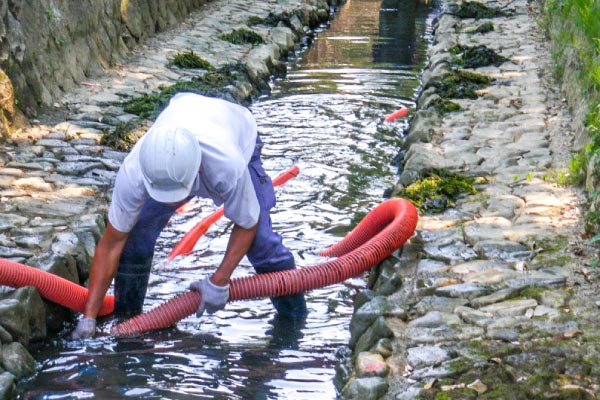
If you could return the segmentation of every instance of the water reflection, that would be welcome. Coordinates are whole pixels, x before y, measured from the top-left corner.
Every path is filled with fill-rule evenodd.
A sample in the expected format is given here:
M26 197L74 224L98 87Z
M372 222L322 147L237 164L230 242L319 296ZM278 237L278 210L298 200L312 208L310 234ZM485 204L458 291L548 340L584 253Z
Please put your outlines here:
M272 95L257 102L251 107L266 145L264 151L265 169L274 176L295 163L301 167L300 175L277 189L277 206L273 214L273 223L301 267L323 262L317 251L337 242L369 211L380 202L384 193L396 180L390 163L402 141L405 122L384 123L383 118L401 105L412 107L435 7L416 0L394 1L348 0L327 29L319 33L310 49L298 54L286 79L274 83ZM42 364L37 376L19 386L22 399L120 398L169 399L331 399L337 396L332 382L338 352L346 344L355 288L364 286L364 279L359 277L348 282L306 293L310 315L302 324L276 319L268 299L230 303L224 311L198 319L192 316L178 323L176 327L129 340L117 340L106 335L114 321L106 321L100 326L105 335L83 343L65 340L67 331L55 340L40 344L34 355ZM159 240L145 308L149 309L171 298L194 281L213 272L225 250L231 223L224 219L215 224L196 246L192 254L169 263L161 263L177 240L199 220L213 210L213 206L197 199L192 210L174 218ZM252 267L244 260L233 277L252 274Z
M399 68L411 68L415 65L424 63L424 53L420 49L427 45L427 16L431 14L433 5L426 2L418 1L392 0L383 0L379 9L379 26L378 33L379 39L373 46L373 63L394 65Z

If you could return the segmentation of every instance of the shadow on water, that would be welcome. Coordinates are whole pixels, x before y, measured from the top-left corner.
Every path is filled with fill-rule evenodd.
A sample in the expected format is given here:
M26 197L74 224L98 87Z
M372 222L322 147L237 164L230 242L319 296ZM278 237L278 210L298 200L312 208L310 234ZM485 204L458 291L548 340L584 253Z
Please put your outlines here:
M418 75L424 66L436 5L417 0L348 0L337 12L330 24L317 34L310 47L301 51L291 60L287 78L273 82L271 95L261 99L251 106L265 144L264 161L266 170L275 175L295 163L301 167L300 175L277 189L277 206L273 214L273 224L295 256L300 267L322 263L323 259L316 255L319 250L337 242L367 213L382 200L383 193L394 184L396 177L391 162L402 142L405 121L383 123L383 118L401 106L413 107L419 85ZM83 343L67 340L70 326L54 340L39 344L33 351L40 364L39 374L19 386L20 399L118 398L177 399L329 399L337 397L333 381L336 360L348 341L353 296L366 282L359 276L344 283L306 293L310 316L304 321L292 322L276 318L268 299L229 303L226 309L211 316L186 318L171 329L150 333L134 339L117 340L106 335L114 321L101 322L101 336ZM192 254L169 263L162 262L178 239L215 207L197 199L192 210L175 217L159 239L145 309L151 309L185 289L191 282L211 273L219 263L226 247L230 223L224 219L215 224L196 246ZM245 259L235 273L236 277L253 274L252 269Z

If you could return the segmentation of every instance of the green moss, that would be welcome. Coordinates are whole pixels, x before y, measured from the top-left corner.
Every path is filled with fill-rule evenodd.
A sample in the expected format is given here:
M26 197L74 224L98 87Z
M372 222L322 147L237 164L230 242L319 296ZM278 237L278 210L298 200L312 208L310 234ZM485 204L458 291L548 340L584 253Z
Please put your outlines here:
M570 252L565 251L564 244L567 243L569 238L563 235L558 235L552 238L543 238L532 236L526 237L520 240L520 242L536 252L535 258L530 262L530 266L532 269L536 269L547 266L552 266L556 265L565 266L579 262L576 256Z
M538 287L530 287L523 289L520 293L520 297L525 298L534 299L540 302L542 297L543 291L544 293L547 289L546 288Z
M147 117L155 111L155 104L158 99L158 95L147 94L143 94L142 96L132 99L126 102L123 107L125 112L137 115L143 117Z
M171 86L162 88L159 92L147 94L128 100L123 103L123 107L126 112L137 115L143 118L154 119L168 104L171 98L177 93L186 92L195 93L212 97L220 97L224 87L233 82L238 74L241 67L237 66L227 66L217 70L208 72L200 77L196 77L188 81L179 82Z
M449 52L455 56L454 63L457 66L463 68L474 68L483 67L491 65L498 66L509 60L508 58L498 54L493 50L484 45L472 46L455 45L449 49Z
M290 17L287 13L277 14L270 12L267 17L261 18L256 16L252 16L247 19L246 24L249 26L261 25L265 25L274 27L282 23L286 26L290 26Z
M179 52L172 58L171 64L176 66L180 68L195 69L204 69L208 71L216 70L209 62L202 58L192 51L186 51L184 52Z
M240 45L243 44L251 44L254 46L265 43L264 39L257 33L244 28L233 30L233 31L227 34L223 34L218 37L221 39L227 41L231 43Z
M485 18L491 18L503 16L507 16L507 13L495 8L489 7L479 2L471 1L466 1L456 5L452 5L448 6L448 13L456 16L460 18L474 18L478 19Z
M400 191L398 195L410 201L422 212L440 212L449 207L453 206L453 202L462 194L474 194L477 192L474 186L474 178L467 177L445 170L430 170L421 172L419 179L415 182Z
M129 151L133 146L137 140L137 136L135 135L135 131L138 126L136 122L130 121L126 122L122 122L117 125L114 131L103 135L101 140L101 144L108 146L121 151Z
M599 342L592 339L593 345L585 343L580 340L558 340L554 337L542 338L531 337L526 340L520 340L518 344L508 343L490 340L472 340L456 350L462 356L449 363L450 374L438 380L431 389L422 391L417 398L422 400L445 399L506 399L523 400L552 398L563 399L591 399L598 381L600 371L597 367ZM442 385L468 385L478 379L489 388L479 395L473 390L466 388L445 391L441 390Z
M459 104L447 99L441 98L437 98L432 101L430 105L437 111L438 115L442 116L450 112L460 111L461 109Z
M461 374L472 369L473 364L473 360L469 358L465 357L460 357L451 361L448 366L449 371L454 375Z
M458 70L453 70L441 77L441 79L437 79L429 83L428 86L432 86L436 88L436 92L442 99L463 98L476 99L479 95L475 92L492 83L493 79L484 75L468 71L457 69Z
M556 235L551 238L547 237L543 238L530 237L529 242L535 242L535 247L536 251L541 252L556 252L560 251L564 249L564 245L569 242L569 237L565 235Z
M246 25L251 26L253 26L263 24L264 20L264 19L257 16L250 16L246 21Z
M494 31L494 26L492 22L488 21L480 25L475 28L468 31L465 33L472 34L484 34L489 32Z

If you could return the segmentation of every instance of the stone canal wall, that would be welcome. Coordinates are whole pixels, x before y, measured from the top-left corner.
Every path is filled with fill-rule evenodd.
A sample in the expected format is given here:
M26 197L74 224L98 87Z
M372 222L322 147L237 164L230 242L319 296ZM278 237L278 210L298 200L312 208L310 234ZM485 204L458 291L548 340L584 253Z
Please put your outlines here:
M414 182L422 182L426 172L450 171L472 179L474 193L425 199L416 236L370 275L369 289L357 294L351 326L351 351L339 364L336 378L342 399L531 398L544 394L565 398L593 398L598 391L597 323L599 298L594 284L599 274L589 267L591 256L582 239L580 215L581 192L560 184L560 172L568 160L574 137L569 112L556 85L550 80L551 63L546 39L536 22L535 5L524 0L503 1L483 0L489 14L475 16L452 0L438 20L429 65L423 76L423 87L401 155L402 173L394 193L401 196ZM231 79L220 89L222 96L244 101L268 88L268 78L281 70L281 61L321 21L328 19L330 2L322 0L230 0L206 2L181 1L177 11L158 6L133 16L121 11L142 10L149 2L81 2L80 12L120 16L120 31L99 20L88 22L105 33L95 40L73 29L64 2L40 1L27 11L22 2L9 1L0 6L1 66L12 80L1 79L0 88L17 88L17 105L33 116L47 106L62 112L44 114L0 144L0 257L62 275L73 282L85 283L96 243L102 233L112 183L128 143L123 126L143 131L145 119L128 107L125 100L159 92L165 87L209 75L206 70L180 69L171 63L178 51L193 51ZM35 362L26 348L62 328L72 313L41 299L35 289L0 287L0 398L13 398L15 382L35 372ZM34 63L44 88L27 94L29 77L13 78L5 66L25 58L26 42L18 35L25 11L33 13L40 28L39 41L70 62L49 68L47 63ZM247 28L264 39L264 44L235 44L217 38L238 28ZM90 57L91 40L101 52L101 42L115 46L113 54ZM105 145L106 137L114 137L122 151ZM228 73L226 66L239 63L245 67ZM4 108L3 121L18 111ZM50 35L58 21L60 35ZM31 100L20 99L21 87ZM481 74L450 74L459 70ZM474 52L479 63L468 61ZM154 37L151 33L171 26Z
M439 191L431 190L421 204L420 223L413 238L393 257L384 262L371 276L369 289L358 294L351 324L351 351L337 369L338 386L344 399L469 399L596 398L599 388L597 319L598 315L597 271L593 266L595 252L587 247L580 213L584 198L579 189L564 185L564 174L576 136L571 116L558 84L551 79L552 65L548 41L537 22L539 4L523 0L505 1L486 0L476 3L449 1L436 23L434 44L429 51L429 64L422 76L423 86L401 156L403 169L394 193L405 196L438 185ZM464 193L457 195L450 189L458 187L459 177Z
M84 64L76 63L78 72L62 70L66 77L41 76L34 78L43 84L58 112L40 115L39 119L0 143L0 258L36 267L80 284L85 283L96 244L105 228L105 217L116 172L127 153L105 145L106 138L118 136L121 141L112 139L112 144L124 142L118 133L125 125L142 131L147 121L137 114L125 110L124 99L136 99L156 94L180 81L202 82L202 89L219 91L220 96L242 101L267 90L270 77L282 71L282 61L311 34L313 28L328 20L332 3L324 0L305 0L263 1L230 0L209 2L183 19L179 26L174 22L202 1L169 1L169 5L181 4L164 15L163 2L117 2L103 1L76 2L99 15L111 11L124 20L115 36L114 53L102 53L107 65L94 58L86 47L93 47L81 31L81 41L70 42L64 36L57 54L68 49L76 54L68 56L102 69L118 58L124 57L118 68L106 68L103 73L79 86L72 87L86 76ZM64 321L73 318L70 311L41 299L37 291L30 287L16 290L0 286L0 399L11 398L15 396L15 382L35 373L36 363L27 349L32 342L43 340L64 327ZM75 21L68 21L65 3L40 1L36 16L40 19L61 19L67 35ZM181 52L193 52L210 63L212 75L205 69L186 69L172 65L173 56ZM255 43L233 43L218 37L241 29L253 32ZM143 39L159 19L157 30L173 24L171 29L145 39L143 44L132 49L132 45ZM13 23L24 22L11 14L20 9L20 16L27 11L14 2L8 2ZM89 21L86 30L108 29L109 21ZM152 3L146 13L124 14L119 12ZM5 47L26 50L25 43L13 38ZM209 80L199 81L202 76L214 77L214 87L205 86ZM43 102L37 96L31 103L32 110ZM30 76L22 75L23 85L32 84ZM125 27L132 41L124 40ZM7 13L5 1L0 12ZM113 9L114 4L121 4L121 9ZM56 84L55 92L47 89Z
M208 0L157 0L153 1L105 0L42 0L38 1L3 1L0 10L0 80L6 81L0 87L3 100L0 107L9 119L15 116L14 106L31 117L52 106L63 94L91 77L96 76L106 68L118 64L132 50L147 38L177 24L192 11L205 4Z

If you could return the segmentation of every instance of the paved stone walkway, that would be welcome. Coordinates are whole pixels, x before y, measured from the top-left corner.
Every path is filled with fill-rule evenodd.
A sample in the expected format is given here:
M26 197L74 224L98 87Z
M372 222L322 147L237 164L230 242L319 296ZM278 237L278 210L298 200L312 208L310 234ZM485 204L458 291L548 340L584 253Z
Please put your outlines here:
M398 189L412 182L420 171L430 168L443 168L476 178L478 193L464 197L444 213L421 215L416 236L398 253L398 257L383 264L377 277L372 277L373 289L358 294L355 304L356 311L351 323L353 352L340 366L338 376L344 399L472 399L595 398L599 392L598 342L598 271L589 265L594 255L585 245L581 209L585 197L577 188L557 185L557 172L566 170L573 138L568 108L551 76L553 66L547 41L533 12L538 5L522 0L481 2L488 7L506 12L506 16L478 19L453 16L457 2L451 0L449 10L438 21L428 69L423 76L424 91L418 100L418 110L412 120L404 166ZM475 47L482 45L509 59L501 64L467 69L496 79L481 90L477 99L453 99L462 109L439 118L430 106L440 91L431 84L447 75L455 60L449 50L456 45ZM483 34L475 31L486 23L493 23L493 30Z

